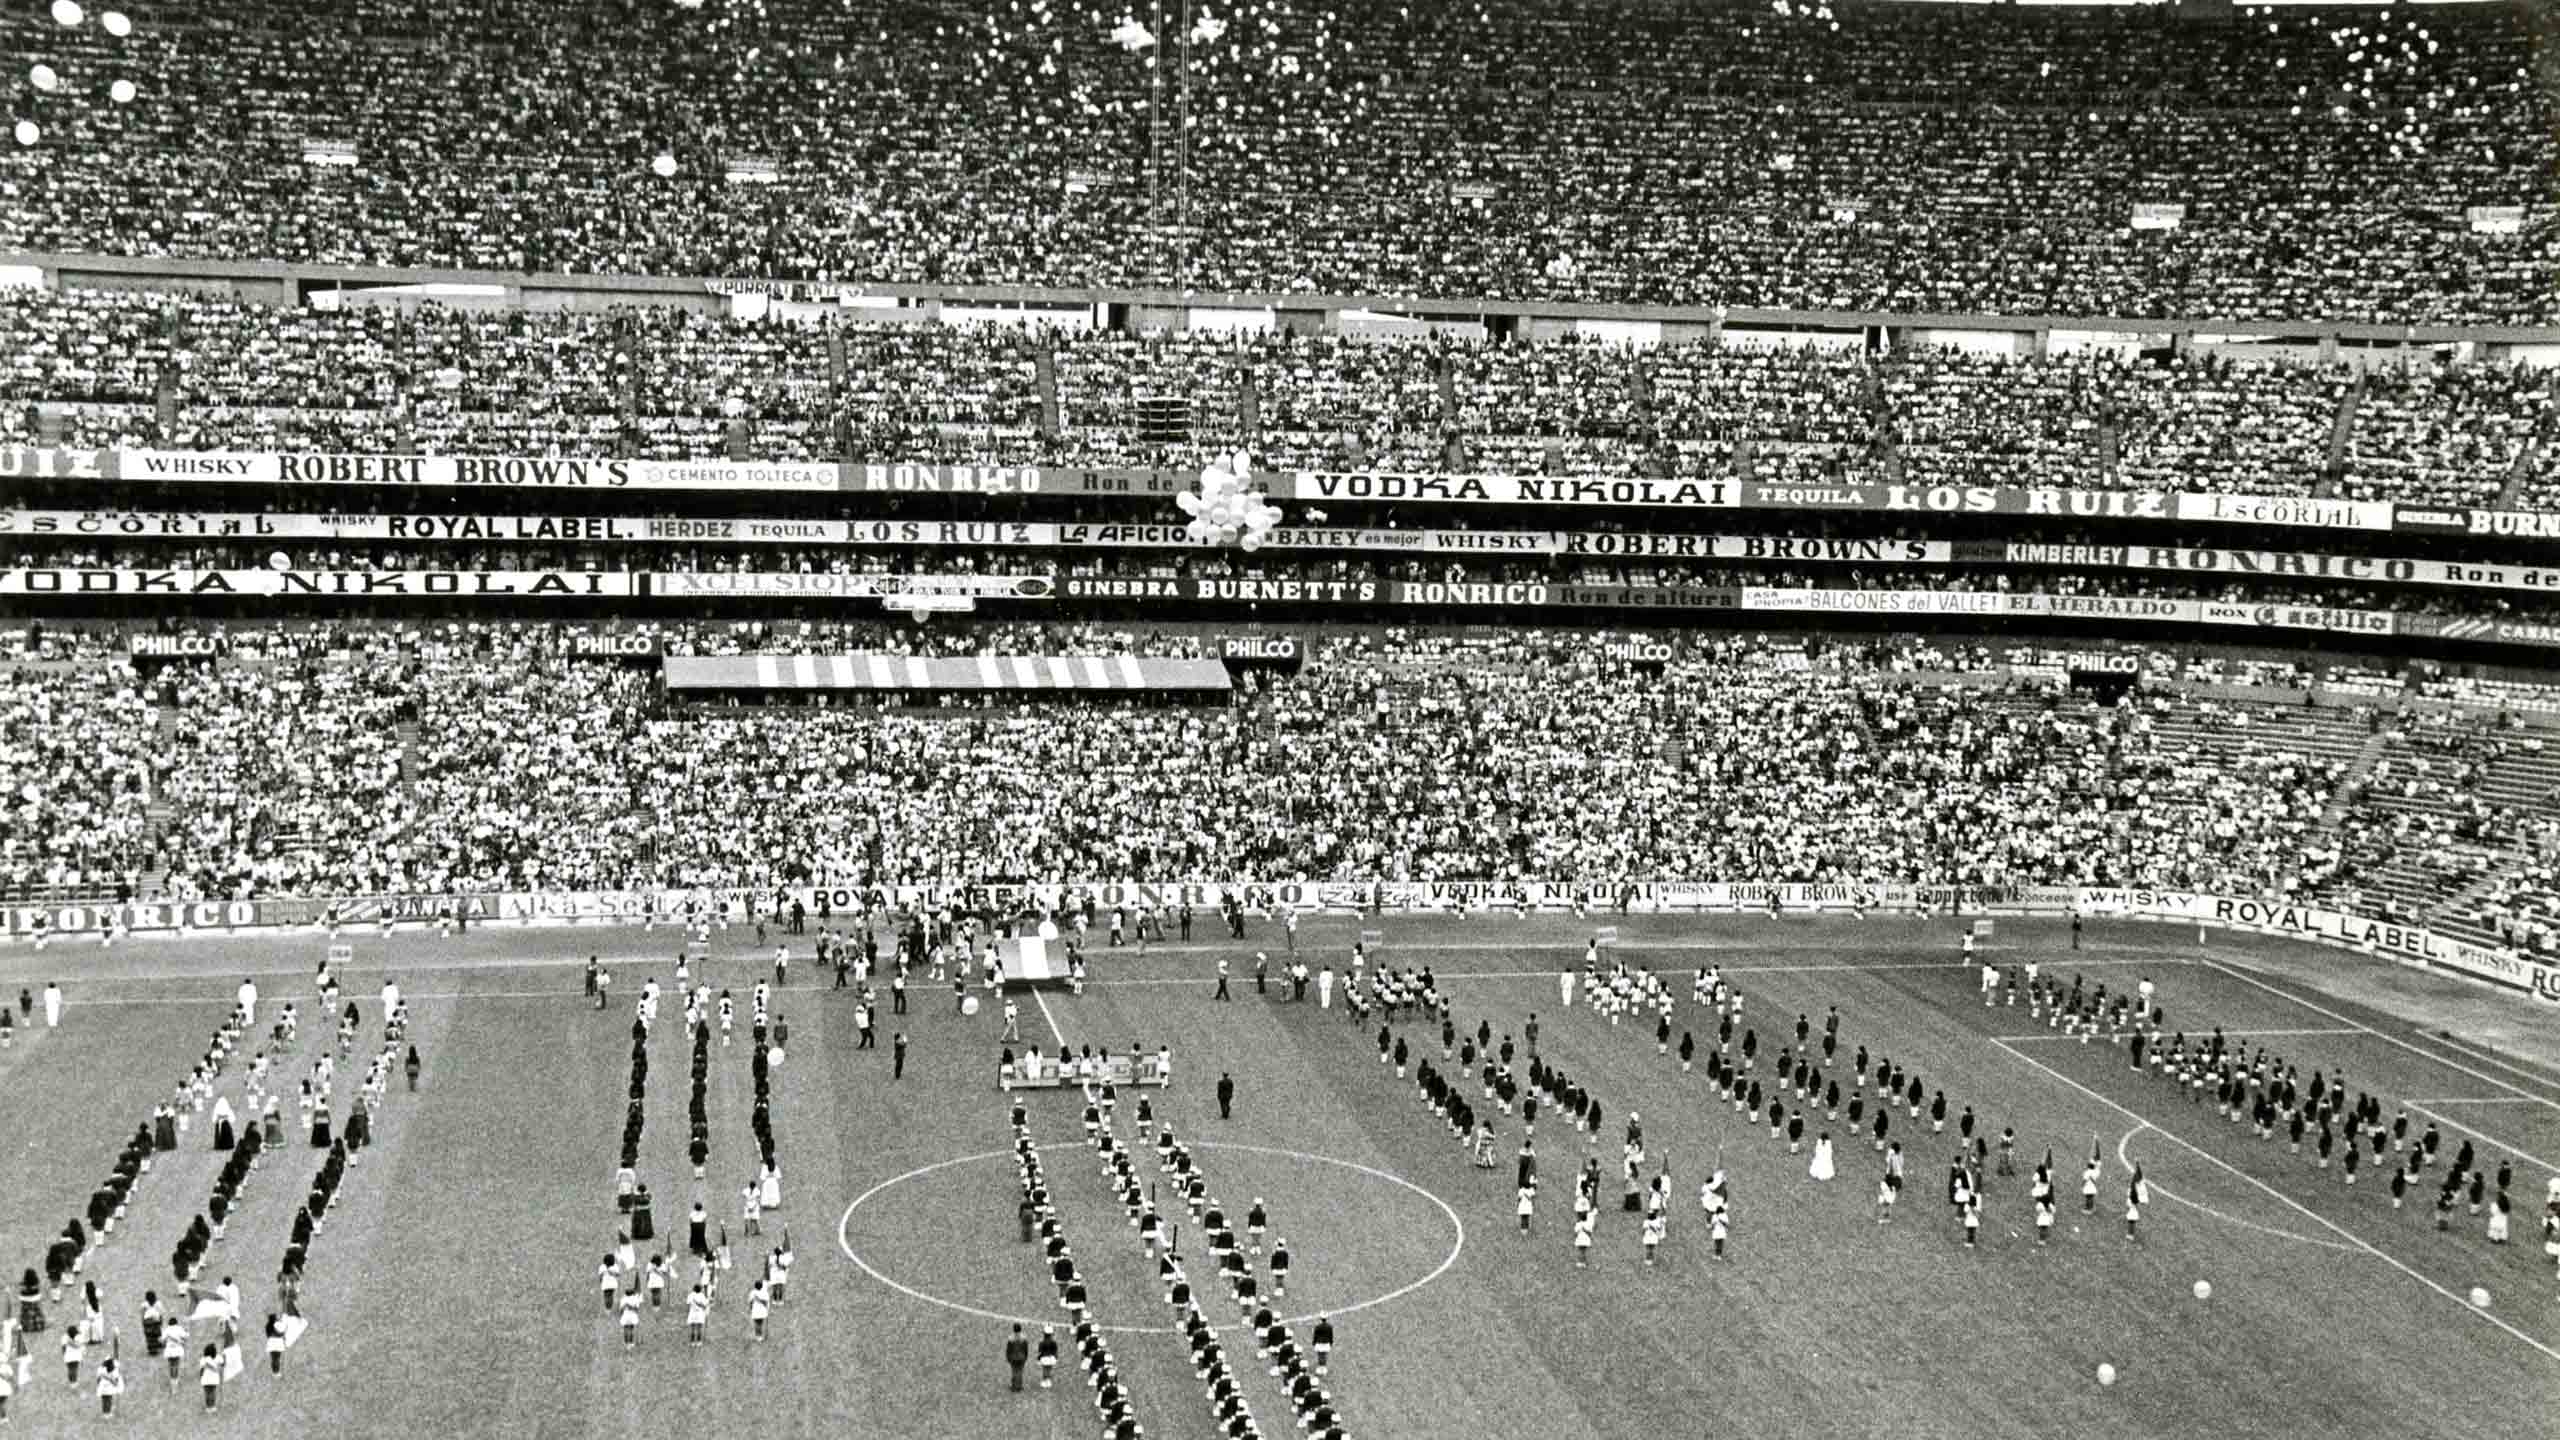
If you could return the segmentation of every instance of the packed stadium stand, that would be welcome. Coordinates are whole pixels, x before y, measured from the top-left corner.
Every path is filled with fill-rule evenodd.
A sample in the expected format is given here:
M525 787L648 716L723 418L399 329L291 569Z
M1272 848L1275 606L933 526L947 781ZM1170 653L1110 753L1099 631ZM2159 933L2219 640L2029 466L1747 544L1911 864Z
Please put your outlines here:
M2559 575L2534 563L2555 509L2554 248L2543 16L2465 5L2339 17L2198 7L1262 2L1185 33L1116 40L1100 11L770 1L501 7L237 2L149 16L124 30L0 14L0 37L50 66L0 160L0 246L31 266L0 293L1 573L16 892L215 896L919 875L965 853L987 870L1563 879L1734 873L1770 878L2163 886L2300 896L2427 916L2483 941L2549 947L2552 707L2532 665L2463 663L2560 642ZM415 605L264 605L281 595L531 594L541 577L587 585L575 631L620 623L675 654L1218 657L1209 616L1244 632L1303 621L1307 663L1238 670L1232 698L930 694L835 707L684 694L645 669L593 663L500 601L421 620ZM1694 483L1706 505L1568 495L1570 510L1446 503L1419 489L1294 500L1281 554L1166 538L1180 478L1233 449L1278 475ZM607 497L447 485L259 483L208 491L187 457L515 457L700 464L707 479ZM2159 641L2158 625L2251 627L2149 655L2139 687L2082 689L2070 664L2009 654L2011 616L2051 633ZM1000 498L854 492L861 466L1078 467L1119 478ZM847 618L884 594L1017 581L1045 604L930 627ZM218 638L219 663L129 669L126 626ZM1616 629L1676 609L1667 667L1628 684ZM164 614L143 576L216 577ZM1559 775L1628 799L1576 808L1549 799ZM1102 802L1059 805L1071 754ZM917 534L901 522L958 518L1014 528Z
M170 668L138 686L109 633L47 630L7 673L8 893L214 896L875 881L944 872L953 856L986 856L983 873L1603 880L1707 874L1876 883L2125 885L2348 898L2549 949L2548 845L2560 831L2560 765L2514 710L2333 689L2253 674L2247 687L2171 674L2122 702L2057 685L2054 657L2020 649L1700 640L1652 674L1613 656L1607 632L1381 632L1323 640L1297 674L1245 670L1238 702L1203 706L1166 699L960 706L674 708L646 670L576 657L552 626L424 626L224 633L220 665ZM976 633L850 624L823 631L748 624L660 628L670 652L888 648L994 653L1198 654L1207 633L1018 625ZM99 761L64 767L66 744Z
M805 460L870 455L941 463L1151 465L1245 444L1272 467L1722 477L1784 483L1850 480L2302 495L2487 507L2547 503L2556 481L2551 372L2492 362L2446 364L2423 352L2371 369L2333 360L2091 352L2001 357L1923 346L1876 354L1858 348L1685 344L1641 348L1575 339L1500 344L1452 339L1036 333L994 325L806 325L643 308L604 314L293 308L128 291L0 291L0 440L29 444L51 422L56 444L216 449ZM1134 397L1182 394L1194 419L1181 444L1149 439Z
M66 92L20 102L43 139L0 160L0 248L518 271L763 276L1050 286L1176 284L1212 291L1550 298L1839 310L2533 324L2552 319L2551 154L2534 14L2489 6L2260 17L2229 8L1932 7L1886 4L1508 3L1452 6L1262 0L1237 8L1214 37L1162 36L1163 68L1111 41L1112 15L1066 3L965 10L832 0L771 0L750 10L646 3L421 6L369 0L286 6L234 0L152 15L127 38L51 34L40 7L12 7L0 49L58 55ZM2473 235L2470 207L2523 207L2522 228ZM2184 206L2176 229L2133 229L2132 204ZM79 103L115 75L139 82L133 105ZM310 143L348 148L353 165L296 164Z

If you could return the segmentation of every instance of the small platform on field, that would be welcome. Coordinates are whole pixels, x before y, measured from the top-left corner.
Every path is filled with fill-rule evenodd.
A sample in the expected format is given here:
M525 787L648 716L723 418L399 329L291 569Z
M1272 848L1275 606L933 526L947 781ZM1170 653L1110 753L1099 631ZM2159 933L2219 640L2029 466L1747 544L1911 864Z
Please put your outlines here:
M1116 1088L1168 1085L1170 1081L1169 1068L1160 1066L1152 1055L1134 1058L1124 1055L1097 1058L1094 1068L1086 1069L1081 1063L1062 1066L1057 1056L1025 1056L1009 1065L999 1065L999 1086L1000 1090L1077 1088L1087 1083L1112 1085Z

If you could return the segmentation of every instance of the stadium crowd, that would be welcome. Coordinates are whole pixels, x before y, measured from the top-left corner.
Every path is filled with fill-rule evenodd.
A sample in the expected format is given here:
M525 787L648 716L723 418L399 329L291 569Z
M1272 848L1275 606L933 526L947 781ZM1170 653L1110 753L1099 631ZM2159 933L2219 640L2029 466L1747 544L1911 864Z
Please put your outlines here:
M219 665L165 667L147 689L120 666L55 659L12 665L0 687L13 824L0 846L0 884L202 896L967 878L976 875L1608 880L1622 877L2163 885L2257 894L2329 885L2386 861L2372 825L2351 818L2324 869L2321 819L2350 766L2284 729L2300 705L2147 689L2119 702L2052 684L2050 664L1991 647L1691 638L1658 673L1633 673L1586 632L1385 632L1322 638L1299 673L1243 670L1235 704L1045 703L960 712L890 707L666 709L648 668L569 659L551 626L424 625L348 646L346 631L239 632ZM1197 653L1199 635L1094 626L964 629L747 623L651 627L678 652L835 648ZM2417 783L2463 786L2458 769L2413 783L2395 761L2344 795L2358 812ZM2478 719L2437 725L2462 746L2521 743ZM1995 666L2011 673L1989 686L1926 679ZM78 652L64 633L41 642L48 657ZM2509 825L2473 832L2489 842L2527 834ZM63 744L100 760L63 766Z
M2157 360L2103 349L2003 356L1922 345L1890 352L1734 342L1635 346L1578 338L1512 342L1278 334L1134 336L975 324L821 324L716 317L666 306L593 313L273 307L231 300L78 290L0 293L0 443L30 443L52 428L72 446L448 453L1131 466L1181 462L1247 444L1267 467L1752 478L1773 483L1849 480L2305 494L2485 505L2509 486L2540 504L2560 495L2548 374L2487 361L2372 368L2191 350ZM1188 439L1150 433L1139 402L1155 395L1185 399Z
M1203 290L1557 298L1826 309L2501 323L2550 320L2549 138L2531 23L2503 7L2268 24L2234 13L2218 25L2160 8L1609 4L1415 8L1368 0L1253 0L1219 26L1129 52L1109 38L1118 13L1068 4L959 16L941 10L776 0L754 8L331 0L319 14L265 0L148 15L127 39L49 26L39 6L0 18L0 45L55 65L64 86L18 107L42 138L0 157L0 248L504 270L1050 285L1190 284ZM2530 223L2511 233L2472 233L2469 206L2522 206ZM2184 207L2174 229L2129 226L2134 203ZM345 165L296 163L312 143L349 147ZM127 76L141 83L133 104L100 104L96 93Z

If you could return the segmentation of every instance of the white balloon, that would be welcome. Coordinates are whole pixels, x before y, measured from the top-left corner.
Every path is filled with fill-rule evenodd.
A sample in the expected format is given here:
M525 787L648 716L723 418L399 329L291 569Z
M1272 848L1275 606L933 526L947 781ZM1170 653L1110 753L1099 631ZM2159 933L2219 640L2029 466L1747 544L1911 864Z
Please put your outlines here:
M652 162L651 167L653 172L661 178L672 178L677 172L677 161L671 153L661 153Z
M268 566L274 571L285 571L291 569L291 559L283 550L272 551L267 560Z
M110 97L113 102L119 104L130 104L138 95L137 87L130 80L118 79L110 87Z
M54 0L51 9L52 18L60 25L66 27L76 27L85 19L82 7L74 0Z
M110 10L101 13L100 22L104 30L112 37L123 38L129 36L132 30L132 22L123 12Z
M1185 536L1196 543L1207 543L1215 533L1214 528L1204 520L1195 518L1184 527Z
M1257 551L1262 548L1264 543L1262 533L1256 530L1248 530L1242 536L1240 542L1241 548L1248 552Z
M60 83L59 76L49 65L38 63L32 67L29 73L30 84L37 90L50 93L58 89Z
M1186 491L1176 494L1176 506L1187 515L1197 516L1203 508L1201 497L1191 492Z
M14 127L14 136L18 144L30 147L38 143L41 137L40 129L32 120L19 120Z

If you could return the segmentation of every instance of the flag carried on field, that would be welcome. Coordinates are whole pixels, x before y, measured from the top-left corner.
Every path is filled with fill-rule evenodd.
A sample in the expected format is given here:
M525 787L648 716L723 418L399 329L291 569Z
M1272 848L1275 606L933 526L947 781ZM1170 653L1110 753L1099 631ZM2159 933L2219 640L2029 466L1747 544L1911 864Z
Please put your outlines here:
M1620 936L1619 926L1603 926L1595 930L1595 943L1602 946L1613 946L1618 943Z

